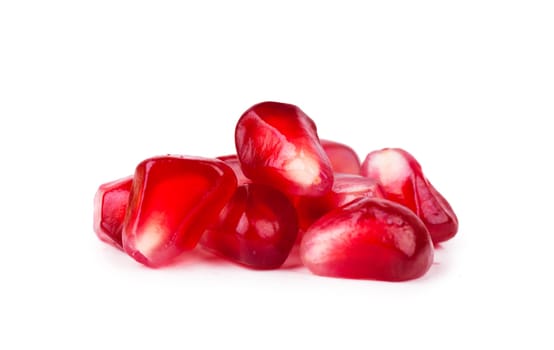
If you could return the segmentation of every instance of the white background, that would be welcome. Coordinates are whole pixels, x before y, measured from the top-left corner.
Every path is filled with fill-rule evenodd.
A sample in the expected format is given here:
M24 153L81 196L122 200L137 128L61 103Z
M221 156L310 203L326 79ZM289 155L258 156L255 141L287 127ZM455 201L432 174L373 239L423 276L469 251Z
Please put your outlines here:
M554 116L554 11L550 1L470 1L288 2L205 1L186 5L181 1L6 1L0 2L0 239L0 349L65 347L100 349L300 348L365 349L404 348L514 348L552 349L554 241L553 215L552 127L546 122ZM302 269L256 272L196 255L178 265L162 270L149 270L97 240L92 230L92 199L99 184L133 173L135 165L144 158L167 153L213 156L234 153L233 131L236 120L245 109L265 99L297 104L317 122L320 137L349 143L362 157L373 149L389 146L404 147L418 158L431 181L449 200L460 218L460 233L436 253L435 264L425 277L406 284L319 278Z

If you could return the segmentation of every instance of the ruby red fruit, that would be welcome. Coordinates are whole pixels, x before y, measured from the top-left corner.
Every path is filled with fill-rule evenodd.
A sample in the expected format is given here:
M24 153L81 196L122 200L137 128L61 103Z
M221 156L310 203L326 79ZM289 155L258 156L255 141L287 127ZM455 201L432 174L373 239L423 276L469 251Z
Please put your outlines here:
M328 140L321 140L321 144L331 163L332 168L335 173L360 174L360 160L358 156L354 150L350 147L344 144Z
M288 195L322 195L330 190L333 182L333 174L330 162L321 145L318 137L315 123L296 105L274 102L263 102L253 106L243 114L236 125L235 136L235 141L237 152L244 174L254 182L269 185L278 189Z
M322 276L391 281L401 281L413 279L424 275L431 266L433 259L433 249L430 236L425 226L417 216L407 208L388 200L371 198L360 198L328 213L313 224L303 237L301 245L301 259L311 272Z
M272 269L280 267L287 258L296 239L298 230L295 208L287 197L279 191L266 185L250 183L238 187L233 197L220 213L218 220L206 230L201 239L200 244L204 249L215 253L235 262L257 269Z
M358 175L339 173L334 174L334 182L331 191L321 196L316 197L308 196L302 196L296 197L295 205L297 209L301 229L306 230L314 222L329 211L344 205L358 198L384 198L382 192L378 183L372 179Z
M247 183L251 183L252 181L245 176L243 171L242 170L240 162L237 155L227 155L225 156L221 156L216 158L225 162L225 163L231 167L234 172L237 179L238 185L242 185Z
M458 220L452 208L445 198L439 193L424 175L419 162L407 151L397 148L386 148L368 154L362 165L362 174L370 178L376 179L381 185L385 198L392 200L409 208L420 217L426 226L435 244L453 238L458 231Z
M138 165L136 169L130 194L128 207L123 227L123 246L125 251L137 261L151 267L156 267L169 264L184 251L194 248L207 226L216 219L220 211L232 196L237 186L236 178L231 168L221 160L179 156L161 156L145 160Z
M132 181L131 176L103 184L99 187L95 195L94 202L94 212L93 225L94 231L100 240L116 247L122 250L122 227L128 202Z

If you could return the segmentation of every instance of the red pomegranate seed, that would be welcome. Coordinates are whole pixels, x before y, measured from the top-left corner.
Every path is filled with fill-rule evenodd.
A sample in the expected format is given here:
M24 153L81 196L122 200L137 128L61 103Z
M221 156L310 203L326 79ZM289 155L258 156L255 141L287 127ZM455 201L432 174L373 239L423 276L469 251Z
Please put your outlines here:
M94 231L99 239L116 247L122 250L122 226L128 202L132 181L132 177L128 177L103 184L97 190L94 201L94 216L93 223Z
M271 269L280 267L286 259L296 239L298 228L295 209L286 196L279 191L266 185L256 184L246 184L238 187L233 197L221 212L218 220L206 230L201 239L200 243L203 248L225 257L235 262L257 269Z
M238 185L246 184L247 183L251 183L252 181L245 176L243 172L237 155L229 155L225 156L221 156L216 158L223 161L232 168L237 178Z
M295 205L297 209L300 227L305 230L314 222L329 211L344 205L359 197L376 198L384 198L379 185L373 180L359 175L339 173L335 173L334 178L334 182L331 191L322 196L315 197L309 196L302 196L296 197Z
M221 210L234 193L237 185L235 176L231 168L220 160L177 156L162 156L148 159L140 163L136 169L131 190L128 209L123 228L123 246L126 252L139 262L151 267L155 267L168 264L184 251L192 249L197 243L207 226L216 219Z
M301 257L303 262L313 273L324 276L392 281L400 281L412 279L422 276L431 266L433 259L433 249L429 233L419 218L410 210L398 204L384 199L360 198L328 213L313 224L303 238L301 245Z
M300 245L301 239L304 233L299 229L297 238L287 258L281 267L286 269L291 268L295 268L300 267L303 265L301 260L300 253Z
M294 105L275 102L263 102L250 108L242 115L237 124L235 134L235 141L238 155L245 175L254 182L270 185L289 195L321 195L330 190L333 180L333 172L328 158L319 141L315 124L301 109Z
M354 150L350 147L344 144L332 141L326 140L321 140L321 144L331 163L333 171L336 173L360 174L360 161L358 156Z
M381 184L385 197L409 208L420 217L428 229L435 244L454 237L458 229L458 220L449 203L444 198L432 185L423 174L420 164L410 153L398 148L387 148L369 153L362 165L362 175L375 179Z

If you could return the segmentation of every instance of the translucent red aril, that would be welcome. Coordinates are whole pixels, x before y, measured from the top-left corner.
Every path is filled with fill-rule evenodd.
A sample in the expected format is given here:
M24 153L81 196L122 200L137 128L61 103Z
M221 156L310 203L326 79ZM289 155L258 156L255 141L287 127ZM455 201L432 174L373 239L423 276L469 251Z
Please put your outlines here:
M360 161L358 156L354 150L350 147L344 144L328 140L321 140L321 144L329 159L331 163L333 171L336 173L360 174Z
M333 174L330 162L319 141L315 124L301 109L294 105L275 102L263 102L252 107L245 112L238 121L235 132L235 142L238 156L240 160L244 174L254 182L270 185L289 195L322 195L331 189L333 178Z
M103 184L97 190L94 201L94 210L93 227L95 232L99 239L116 247L122 250L122 226L128 202L132 181L131 176Z
M145 160L137 166L134 177L129 200L129 204L123 227L123 247L128 254L141 263L153 267L169 264L184 251L192 249L197 243L207 226L216 219L221 210L235 192L237 181L232 169L220 160L178 156L162 156Z
M249 183L253 182L245 176L242 170L238 156L234 155L228 155L224 156L221 156L216 158L223 161L232 168L237 178L238 185Z
M270 269L280 267L286 259L296 239L298 228L295 209L286 196L279 191L266 185L256 184L246 184L238 187L233 197L221 212L217 221L206 230L200 242L201 246L206 249L240 264L259 269Z
M297 209L301 229L306 230L314 222L329 211L346 204L357 198L363 197L372 198L384 198L379 185L376 181L359 175L337 173L334 177L334 182L331 191L322 196L315 197L309 196L300 196L296 198L295 205Z
M434 243L445 241L455 236L458 229L458 220L453 210L448 202L433 186L423 174L420 164L410 153L398 148L386 148L368 154L362 165L362 175L375 179L380 183L385 197L409 208L420 217L428 229Z
M303 237L301 245L301 257L303 262L313 273L324 276L392 281L410 280L422 276L429 269L433 261L433 249L430 236L424 224L412 211L394 202L383 199L360 198L328 213L313 224Z

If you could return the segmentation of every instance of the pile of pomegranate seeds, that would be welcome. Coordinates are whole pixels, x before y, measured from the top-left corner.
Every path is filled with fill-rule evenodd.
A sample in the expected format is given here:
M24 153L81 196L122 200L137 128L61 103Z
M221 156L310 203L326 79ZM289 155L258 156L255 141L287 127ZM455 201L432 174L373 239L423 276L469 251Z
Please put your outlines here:
M319 139L314 121L295 105L264 101L248 109L238 121L235 132L236 154L212 159L188 156L172 155L149 158L139 163L133 176L100 185L94 203L94 230L99 239L123 251L138 262L150 267L159 267L170 264L178 257L197 247L242 265L256 269L277 269L298 253L302 263L314 274L334 277L396 281L410 280L424 275L433 263L433 245L451 238L457 233L458 221L450 205L424 175L420 165L412 155L402 149L390 148L370 152L362 163L353 149L341 143Z

